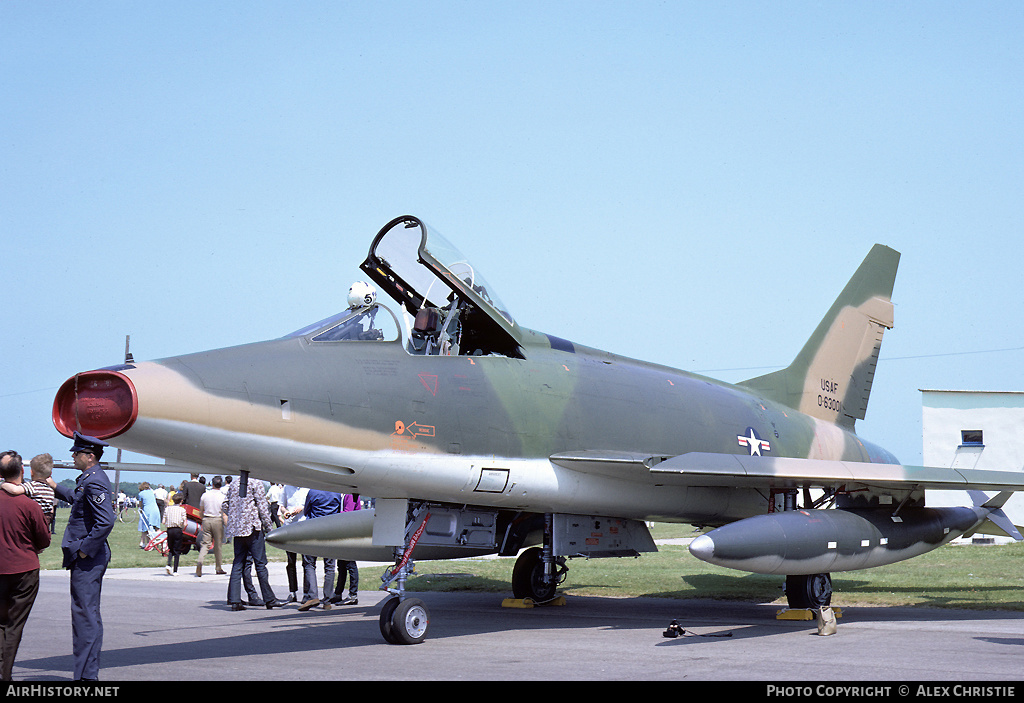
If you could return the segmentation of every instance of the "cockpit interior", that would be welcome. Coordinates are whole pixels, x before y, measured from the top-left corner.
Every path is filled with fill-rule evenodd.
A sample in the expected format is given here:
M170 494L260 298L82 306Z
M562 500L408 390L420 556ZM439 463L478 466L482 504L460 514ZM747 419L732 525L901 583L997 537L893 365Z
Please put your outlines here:
M306 337L313 343L350 341L401 342L409 354L449 356L478 356L497 355L522 359L521 331L490 286L462 254L440 235L413 216L403 216L390 221L374 239L367 257L360 267L399 308L401 316L375 298L369 305L360 299L347 310L291 333L288 337Z

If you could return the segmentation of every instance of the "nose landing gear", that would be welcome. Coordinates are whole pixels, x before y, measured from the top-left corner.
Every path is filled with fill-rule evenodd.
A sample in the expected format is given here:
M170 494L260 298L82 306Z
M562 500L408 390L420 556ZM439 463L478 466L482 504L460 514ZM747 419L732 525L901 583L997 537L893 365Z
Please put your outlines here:
M380 631L385 640L392 644L417 644L424 641L429 625L429 613L422 600L415 598L404 598L405 584L412 567L411 554L422 534L430 517L430 513L426 512L422 521L411 536L407 536L404 548L395 548L396 564L386 569L382 577L382 590L386 590L394 595L384 603L379 618ZM396 582L396 588L388 587L392 582ZM414 524L415 517L410 523Z

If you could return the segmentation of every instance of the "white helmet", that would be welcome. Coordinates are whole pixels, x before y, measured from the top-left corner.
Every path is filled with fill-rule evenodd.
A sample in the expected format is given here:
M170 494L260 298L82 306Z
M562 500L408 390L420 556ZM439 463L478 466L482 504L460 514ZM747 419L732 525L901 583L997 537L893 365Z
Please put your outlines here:
M348 297L349 308L367 307L373 304L376 300L376 289L367 282L359 281L352 284L349 290Z

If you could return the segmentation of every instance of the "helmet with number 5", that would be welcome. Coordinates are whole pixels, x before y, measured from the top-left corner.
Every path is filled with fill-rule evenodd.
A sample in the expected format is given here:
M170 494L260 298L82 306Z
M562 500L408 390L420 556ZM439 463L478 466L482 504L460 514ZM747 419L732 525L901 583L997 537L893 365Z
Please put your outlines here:
M366 282L359 281L352 284L348 294L348 303L350 308L367 307L373 304L376 300L377 293L375 288Z

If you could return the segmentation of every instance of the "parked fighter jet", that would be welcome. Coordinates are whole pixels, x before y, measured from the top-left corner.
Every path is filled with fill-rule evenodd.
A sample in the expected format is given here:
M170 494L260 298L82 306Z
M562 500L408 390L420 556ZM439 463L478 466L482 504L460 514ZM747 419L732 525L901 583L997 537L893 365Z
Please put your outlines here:
M692 541L691 553L711 563L752 572L784 575L791 607L817 607L831 602L830 573L887 564L917 555L980 529L1022 537L999 508L1024 482L1020 473L900 466L892 454L855 434L855 420L864 418L883 332L893 326L892 289L900 254L876 244L789 368L735 385L615 355L521 327L477 268L415 216L392 220L376 235L361 269L395 304L386 306L369 284L352 286L349 309L279 339L75 374L58 390L53 407L54 425L68 437L76 430L178 466L375 497L375 509L310 520L278 529L267 538L272 544L298 553L350 559L396 560L381 579L395 595L382 608L380 628L388 642L416 643L426 636L428 616L424 603L403 593L410 560L486 554L518 555L511 577L514 596L547 603L566 576L566 558L626 556L657 550L644 521L688 523L711 530ZM974 507L925 508L926 489L973 489Z

